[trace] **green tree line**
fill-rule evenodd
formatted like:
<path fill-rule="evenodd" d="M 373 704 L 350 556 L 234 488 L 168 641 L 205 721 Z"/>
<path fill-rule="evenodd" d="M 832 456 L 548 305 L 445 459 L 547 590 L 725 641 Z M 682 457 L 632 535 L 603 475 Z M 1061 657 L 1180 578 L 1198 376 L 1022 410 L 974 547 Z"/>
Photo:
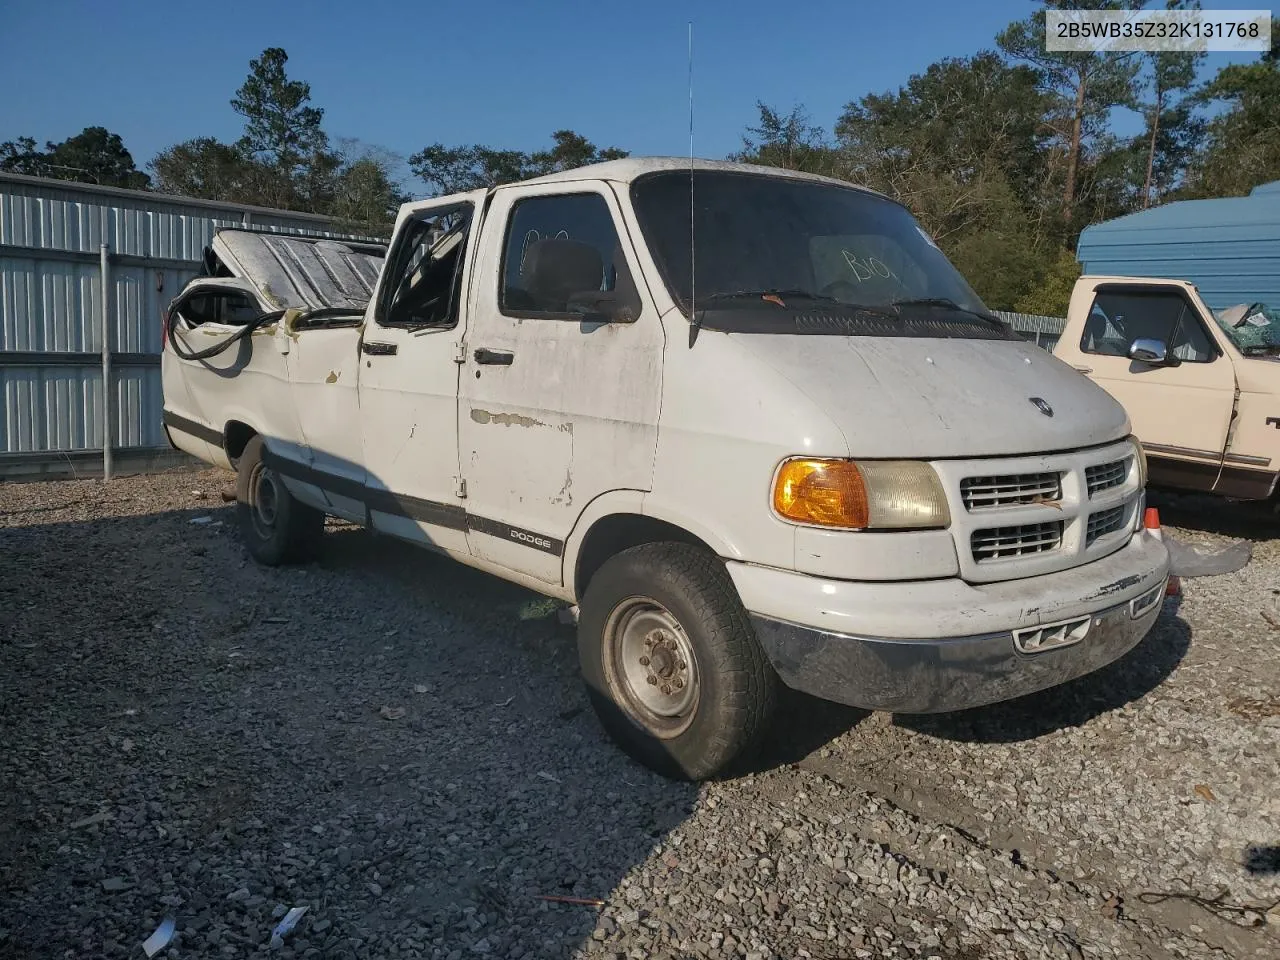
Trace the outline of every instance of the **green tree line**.
<path fill-rule="evenodd" d="M 1204 53 L 1047 52 L 1045 48 L 1046 9 L 1123 8 L 1140 3 L 1052 0 L 994 37 L 993 48 L 967 57 L 938 60 L 894 90 L 867 94 L 848 103 L 829 131 L 812 123 L 803 105 L 785 112 L 760 102 L 758 124 L 748 129 L 735 159 L 823 174 L 866 185 L 905 202 L 992 308 L 1062 316 L 1080 269 L 1073 251 L 1084 226 L 1173 200 L 1244 195 L 1254 186 L 1280 178 L 1280 19 L 1273 23 L 1271 50 L 1248 63 L 1223 66 L 1202 84 L 1196 80 Z M 1142 117 L 1141 133 L 1119 136 L 1113 121 L 1122 108 Z"/>
<path fill-rule="evenodd" d="M 1134 7 L 1132 0 L 1050 0 L 994 37 L 992 48 L 966 57 L 940 59 L 896 88 L 851 99 L 828 130 L 812 122 L 802 104 L 786 112 L 759 101 L 759 121 L 744 132 L 742 148 L 729 159 L 818 173 L 869 186 L 906 203 L 992 308 L 1061 315 L 1079 269 L 1073 249 L 1083 226 L 1171 200 L 1246 194 L 1254 185 L 1280 178 L 1280 19 L 1273 25 L 1271 50 L 1249 62 L 1224 66 L 1200 83 L 1203 53 L 1047 52 L 1044 45 L 1046 9 Z M 118 135 L 98 126 L 42 149 L 28 136 L 0 143 L 0 170 L 323 214 L 352 227 L 385 231 L 407 197 L 398 172 L 406 166 L 433 195 L 510 182 L 629 155 L 619 147 L 598 147 L 575 130 L 556 130 L 545 148 L 527 151 L 432 143 L 406 159 L 353 140 L 332 143 L 307 83 L 287 76 L 287 52 L 271 47 L 255 60 L 229 105 L 244 121 L 243 134 L 232 143 L 201 136 L 164 149 L 141 171 Z M 1142 117 L 1138 134 L 1120 135 L 1114 122 L 1120 109 Z M 1196 4 L 1169 0 L 1170 9 Z"/>

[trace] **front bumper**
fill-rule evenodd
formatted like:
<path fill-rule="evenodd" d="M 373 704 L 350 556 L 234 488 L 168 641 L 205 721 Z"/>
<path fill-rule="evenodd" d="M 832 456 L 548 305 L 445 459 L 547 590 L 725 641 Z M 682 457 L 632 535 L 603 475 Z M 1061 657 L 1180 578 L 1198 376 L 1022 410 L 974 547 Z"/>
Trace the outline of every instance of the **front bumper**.
<path fill-rule="evenodd" d="M 1052 687 L 1098 669 L 1126 654 L 1148 633 L 1160 613 L 1168 576 L 1168 552 L 1155 538 L 1141 533 L 1126 547 L 1107 558 L 1068 571 L 1023 580 L 977 586 L 954 580 L 891 584 L 844 584 L 775 571 L 762 578 L 758 569 L 730 563 L 730 569 L 752 617 L 760 643 L 786 685 L 819 697 L 863 708 L 904 713 L 948 712 L 1002 701 Z M 795 607 L 798 597 L 761 594 L 762 582 L 778 588 L 787 583 L 813 588 L 829 602 L 810 610 L 809 624 L 778 613 Z M 883 628 L 875 632 L 859 629 L 863 622 Z M 857 598 L 875 599 L 860 612 Z"/>

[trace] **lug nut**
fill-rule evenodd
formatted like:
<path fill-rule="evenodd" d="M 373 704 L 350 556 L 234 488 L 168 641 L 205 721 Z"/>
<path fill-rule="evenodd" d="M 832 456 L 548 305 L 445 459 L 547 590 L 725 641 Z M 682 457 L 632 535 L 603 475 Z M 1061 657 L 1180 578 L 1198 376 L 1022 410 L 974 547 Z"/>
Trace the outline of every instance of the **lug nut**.
<path fill-rule="evenodd" d="M 661 688 L 662 692 L 667 695 L 671 694 L 671 686 L 668 684 L 663 684 Z"/>
<path fill-rule="evenodd" d="M 639 661 L 640 665 L 644 666 L 648 666 L 650 663 L 650 658 L 647 656 L 640 656 Z"/>
<path fill-rule="evenodd" d="M 657 677 L 651 674 L 647 676 L 647 683 L 651 685 L 657 685 Z"/>
<path fill-rule="evenodd" d="M 676 689 L 682 689 L 684 686 L 684 682 L 682 678 L 677 677 L 673 682 Z"/>
<path fill-rule="evenodd" d="M 679 660 L 677 665 L 678 669 L 682 670 L 686 669 L 687 665 L 685 661 L 682 659 Z"/>

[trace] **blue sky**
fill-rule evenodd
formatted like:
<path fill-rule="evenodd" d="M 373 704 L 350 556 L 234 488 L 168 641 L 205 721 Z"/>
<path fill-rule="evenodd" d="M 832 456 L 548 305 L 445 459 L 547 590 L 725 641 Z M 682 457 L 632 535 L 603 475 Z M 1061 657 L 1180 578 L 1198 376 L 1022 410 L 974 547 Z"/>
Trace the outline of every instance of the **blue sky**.
<path fill-rule="evenodd" d="M 62 139 L 94 124 L 120 133 L 140 167 L 163 147 L 201 134 L 234 140 L 242 125 L 228 103 L 247 73 L 249 60 L 271 45 L 287 49 L 290 76 L 308 81 L 331 137 L 351 137 L 407 155 L 434 141 L 534 150 L 547 144 L 551 130 L 570 127 L 602 146 L 616 145 L 639 155 L 688 153 L 687 22 L 694 20 L 695 149 L 700 156 L 721 157 L 739 147 L 743 129 L 755 121 L 757 98 L 781 109 L 804 103 L 814 121 L 830 129 L 845 103 L 871 91 L 893 89 L 937 59 L 993 48 L 997 31 L 1034 10 L 1031 0 L 902 0 L 784 1 L 652 0 L 622 4 L 603 2 L 389 2 L 385 0 L 168 3 L 157 0 L 0 0 L 0 141 L 27 134 L 40 141 Z M 1212 69 L 1224 62 L 1221 54 L 1209 57 Z"/>

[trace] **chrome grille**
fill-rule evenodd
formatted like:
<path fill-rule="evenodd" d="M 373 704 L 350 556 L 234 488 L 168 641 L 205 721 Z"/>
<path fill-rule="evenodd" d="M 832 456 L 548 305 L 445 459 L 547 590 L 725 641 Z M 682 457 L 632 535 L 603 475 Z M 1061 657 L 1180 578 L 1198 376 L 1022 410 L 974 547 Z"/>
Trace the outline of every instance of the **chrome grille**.
<path fill-rule="evenodd" d="M 1091 514 L 1088 520 L 1086 538 L 1086 546 L 1090 545 L 1100 538 L 1121 528 L 1124 521 L 1125 507 L 1121 505 L 1110 509 Z"/>
<path fill-rule="evenodd" d="M 1108 463 L 1086 467 L 1086 481 L 1090 499 L 1099 492 L 1122 485 L 1125 481 L 1128 471 L 1128 463 L 1125 459 Z"/>
<path fill-rule="evenodd" d="M 974 559 L 978 564 L 1045 553 L 1059 549 L 1062 542 L 1064 521 L 1038 523 L 977 530 L 971 536 L 971 548 Z"/>
<path fill-rule="evenodd" d="M 966 511 L 976 511 L 1014 505 L 1034 504 L 1061 499 L 1061 474 L 1057 472 L 967 477 L 961 481 L 961 495 Z"/>

